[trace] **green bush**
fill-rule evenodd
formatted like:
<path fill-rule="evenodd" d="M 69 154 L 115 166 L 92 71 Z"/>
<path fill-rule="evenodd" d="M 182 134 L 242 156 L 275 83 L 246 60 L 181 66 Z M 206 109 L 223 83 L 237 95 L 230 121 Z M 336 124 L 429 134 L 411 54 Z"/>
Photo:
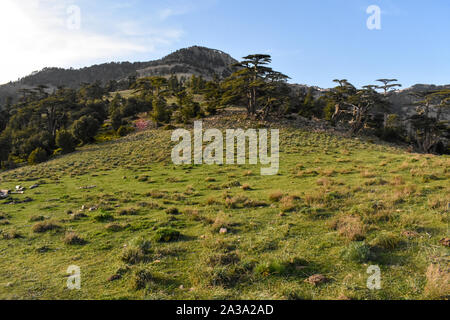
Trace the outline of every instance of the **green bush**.
<path fill-rule="evenodd" d="M 108 213 L 100 213 L 94 217 L 94 220 L 98 222 L 109 222 L 114 221 L 114 216 L 112 214 Z"/>
<path fill-rule="evenodd" d="M 37 164 L 47 161 L 48 157 L 47 153 L 44 149 L 40 148 L 36 148 L 33 152 L 32 151 L 28 158 L 28 162 L 30 165 Z"/>
<path fill-rule="evenodd" d="M 180 232 L 170 228 L 162 228 L 157 231 L 155 237 L 155 241 L 160 242 L 169 242 L 176 241 L 181 237 Z"/>
<path fill-rule="evenodd" d="M 379 247 L 387 250 L 391 250 L 397 248 L 400 244 L 402 240 L 399 236 L 391 232 L 383 231 L 371 242 L 371 246 Z"/>
<path fill-rule="evenodd" d="M 117 130 L 117 134 L 122 137 L 123 137 L 133 132 L 134 132 L 134 128 L 127 126 L 119 126 L 121 127 Z"/>
<path fill-rule="evenodd" d="M 123 123 L 123 116 L 120 110 L 116 109 L 111 115 L 111 124 L 114 130 L 119 130 Z"/>
<path fill-rule="evenodd" d="M 73 135 L 79 140 L 86 144 L 94 140 L 94 138 L 100 128 L 100 124 L 98 120 L 91 116 L 83 116 L 78 120 L 74 122 L 73 127 Z"/>
<path fill-rule="evenodd" d="M 350 261 L 361 263 L 367 262 L 370 258 L 371 256 L 370 247 L 368 246 L 363 242 L 353 242 L 347 246 L 344 250 L 342 254 L 342 257 L 347 260 Z"/>
<path fill-rule="evenodd" d="M 123 249 L 121 256 L 121 260 L 131 265 L 137 264 L 145 260 L 145 254 L 140 248 L 134 247 L 127 247 Z"/>
<path fill-rule="evenodd" d="M 284 274 L 286 271 L 286 265 L 281 262 L 277 261 L 274 261 L 270 262 L 265 262 L 261 263 L 255 267 L 254 271 L 258 274 L 266 276 L 275 274 L 280 275 Z"/>
<path fill-rule="evenodd" d="M 144 289 L 149 285 L 154 283 L 156 279 L 155 278 L 152 273 L 148 270 L 143 268 L 140 268 L 134 272 L 132 279 L 132 286 L 135 290 L 139 290 Z"/>
<path fill-rule="evenodd" d="M 58 147 L 62 149 L 62 153 L 70 153 L 74 151 L 75 151 L 76 141 L 75 137 L 69 132 L 64 130 L 62 131 L 58 131 L 56 137 L 55 142 Z"/>
<path fill-rule="evenodd" d="M 139 249 L 143 252 L 145 253 L 149 253 L 151 249 L 152 246 L 151 241 L 148 240 L 142 237 L 138 237 L 138 238 L 132 240 L 129 244 L 130 247 L 134 247 Z"/>
<path fill-rule="evenodd" d="M 167 103 L 163 98 L 154 98 L 153 101 L 153 112 L 151 115 L 154 121 L 157 122 L 166 123 L 170 121 L 171 116 L 171 112 L 168 110 Z"/>

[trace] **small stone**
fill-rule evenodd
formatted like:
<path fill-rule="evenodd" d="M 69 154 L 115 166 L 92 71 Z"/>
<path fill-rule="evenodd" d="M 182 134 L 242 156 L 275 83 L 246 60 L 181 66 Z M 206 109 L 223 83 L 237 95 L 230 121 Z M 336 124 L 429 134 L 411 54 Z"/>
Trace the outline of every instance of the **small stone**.
<path fill-rule="evenodd" d="M 221 234 L 227 234 L 228 232 L 227 228 L 221 228 L 219 232 Z"/>
<path fill-rule="evenodd" d="M 305 280 L 305 282 L 309 283 L 315 286 L 317 286 L 324 283 L 328 282 L 328 280 L 324 275 L 318 274 L 316 274 L 312 276 Z"/>
<path fill-rule="evenodd" d="M 450 238 L 446 237 L 448 238 L 442 238 L 444 239 L 440 240 L 440 244 L 446 247 L 450 247 Z"/>
<path fill-rule="evenodd" d="M 405 237 L 410 239 L 418 237 L 420 235 L 417 232 L 413 231 L 404 231 L 403 230 L 402 235 Z"/>
<path fill-rule="evenodd" d="M 110 282 L 116 281 L 121 279 L 122 277 L 121 275 L 115 274 L 116 275 L 112 275 L 108 280 Z"/>

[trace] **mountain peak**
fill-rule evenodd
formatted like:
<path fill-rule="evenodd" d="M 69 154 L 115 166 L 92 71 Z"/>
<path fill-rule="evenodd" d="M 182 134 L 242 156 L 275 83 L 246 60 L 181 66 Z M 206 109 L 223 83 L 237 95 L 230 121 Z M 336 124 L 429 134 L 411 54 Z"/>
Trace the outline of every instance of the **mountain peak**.
<path fill-rule="evenodd" d="M 78 69 L 46 68 L 38 72 L 34 72 L 28 76 L 16 81 L 0 86 L 0 105 L 6 101 L 7 97 L 11 97 L 15 100 L 18 96 L 21 89 L 35 87 L 39 85 L 45 85 L 50 88 L 56 88 L 61 86 L 76 89 L 83 83 L 92 83 L 99 80 L 103 85 L 112 80 L 118 81 L 125 80 L 130 76 L 146 77 L 149 76 L 167 76 L 175 75 L 180 78 L 189 79 L 192 75 L 201 76 L 207 80 L 211 80 L 215 75 L 220 78 L 224 78 L 230 75 L 233 71 L 232 65 L 238 62 L 228 54 L 222 51 L 199 46 L 194 46 L 178 50 L 158 60 L 147 62 L 138 62 L 106 63 Z"/>
<path fill-rule="evenodd" d="M 138 71 L 139 76 L 153 76 L 157 75 L 161 76 L 165 76 L 174 74 L 180 77 L 188 77 L 191 75 L 202 76 L 206 79 L 212 79 L 214 75 L 224 78 L 230 75 L 233 71 L 232 65 L 238 62 L 230 56 L 230 55 L 222 51 L 199 46 L 193 46 L 178 50 L 168 55 L 161 59 L 149 63 L 149 66 L 143 69 Z"/>

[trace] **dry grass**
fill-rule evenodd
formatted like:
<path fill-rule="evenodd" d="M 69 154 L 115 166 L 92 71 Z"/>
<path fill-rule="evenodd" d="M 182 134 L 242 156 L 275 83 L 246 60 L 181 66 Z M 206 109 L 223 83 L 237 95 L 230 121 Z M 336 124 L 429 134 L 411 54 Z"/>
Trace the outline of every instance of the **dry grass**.
<path fill-rule="evenodd" d="M 284 212 L 291 212 L 295 210 L 296 206 L 295 202 L 296 198 L 297 197 L 291 196 L 284 196 L 280 201 L 280 209 Z"/>
<path fill-rule="evenodd" d="M 74 232 L 69 232 L 68 234 L 67 232 L 63 240 L 66 245 L 82 245 L 86 243 L 86 241 L 76 233 Z"/>
<path fill-rule="evenodd" d="M 403 178 L 404 177 L 399 176 L 395 176 L 390 183 L 392 185 L 396 186 L 400 186 L 405 184 L 405 182 Z"/>
<path fill-rule="evenodd" d="M 32 227 L 32 231 L 35 233 L 44 233 L 48 231 L 58 230 L 62 228 L 57 224 L 53 222 L 49 221 L 45 222 L 41 222 L 37 223 Z"/>
<path fill-rule="evenodd" d="M 449 268 L 436 263 L 429 266 L 426 273 L 426 277 L 427 281 L 424 291 L 425 296 L 429 299 L 450 299 L 450 272 Z"/>
<path fill-rule="evenodd" d="M 281 191 L 274 191 L 276 192 L 272 192 L 269 196 L 269 200 L 273 202 L 280 202 L 284 195 L 285 194 Z"/>
<path fill-rule="evenodd" d="M 364 224 L 359 216 L 346 216 L 335 219 L 332 223 L 331 226 L 332 229 L 337 231 L 339 235 L 345 238 L 350 241 L 357 241 L 365 239 L 366 232 L 366 228 Z"/>

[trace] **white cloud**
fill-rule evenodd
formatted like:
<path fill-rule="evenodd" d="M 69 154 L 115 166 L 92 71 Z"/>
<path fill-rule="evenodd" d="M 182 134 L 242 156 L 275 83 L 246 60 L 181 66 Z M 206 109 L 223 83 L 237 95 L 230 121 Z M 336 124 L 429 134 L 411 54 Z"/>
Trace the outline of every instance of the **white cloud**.
<path fill-rule="evenodd" d="M 81 7 L 81 29 L 71 30 L 68 26 L 68 19 L 74 18 L 73 12 L 66 11 L 74 1 L 64 0 L 0 0 L 0 38 L 3 44 L 0 53 L 0 83 L 4 83 L 18 78 L 45 67 L 67 67 L 86 64 L 96 61 L 114 61 L 136 54 L 149 53 L 155 50 L 157 46 L 170 44 L 179 39 L 183 31 L 173 28 L 167 28 L 163 29 L 142 27 L 137 21 L 115 21 L 115 27 L 121 32 L 111 32 L 107 34 L 87 30 L 83 22 L 83 12 Z"/>

